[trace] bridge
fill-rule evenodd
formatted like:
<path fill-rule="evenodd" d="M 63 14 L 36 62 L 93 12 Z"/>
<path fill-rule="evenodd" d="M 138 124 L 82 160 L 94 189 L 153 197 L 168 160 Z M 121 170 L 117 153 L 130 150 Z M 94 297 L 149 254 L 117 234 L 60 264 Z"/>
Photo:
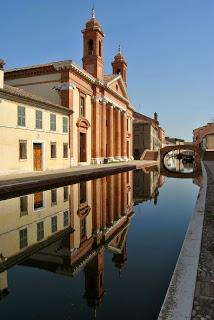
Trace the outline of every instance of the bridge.
<path fill-rule="evenodd" d="M 201 149 L 197 146 L 193 144 L 185 144 L 183 145 L 177 145 L 167 146 L 160 149 L 160 173 L 165 176 L 168 177 L 185 179 L 194 178 L 199 175 L 200 175 L 201 171 L 200 161 L 201 155 Z M 172 171 L 166 168 L 164 164 L 164 159 L 167 154 L 174 150 L 190 150 L 194 152 L 195 156 L 195 168 L 194 172 L 189 173 L 175 172 Z"/>
<path fill-rule="evenodd" d="M 165 156 L 170 152 L 174 150 L 189 150 L 194 151 L 195 155 L 200 157 L 201 153 L 201 149 L 197 146 L 193 144 L 186 144 L 182 145 L 173 145 L 164 147 L 160 149 L 160 162 L 162 162 L 163 161 Z"/>

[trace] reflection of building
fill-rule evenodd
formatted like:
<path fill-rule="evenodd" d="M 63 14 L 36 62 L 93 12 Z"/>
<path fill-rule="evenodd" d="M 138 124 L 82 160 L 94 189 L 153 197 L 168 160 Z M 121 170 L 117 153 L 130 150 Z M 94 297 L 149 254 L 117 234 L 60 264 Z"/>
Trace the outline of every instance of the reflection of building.
<path fill-rule="evenodd" d="M 8 292 L 9 294 L 8 287 L 7 272 L 8 271 L 3 271 L 5 272 L 1 272 L 0 275 L 0 300 L 6 296 L 7 296 Z"/>
<path fill-rule="evenodd" d="M 104 254 L 106 249 L 113 253 L 113 263 L 120 273 L 127 260 L 127 237 L 133 206 L 133 172 L 126 172 L 119 174 L 77 184 L 62 188 L 50 190 L 44 192 L 0 202 L 0 251 L 7 260 L 0 264 L 0 271 L 5 271 L 4 266 L 11 267 L 16 260 L 22 265 L 40 268 L 68 276 L 73 276 L 85 269 L 85 297 L 90 307 L 95 310 L 103 300 L 104 294 Z M 0 277 L 0 288 L 7 285 L 2 282 Z M 28 252 L 33 247 L 34 251 Z M 49 241 L 54 237 L 55 241 Z"/>
<path fill-rule="evenodd" d="M 174 155 L 174 157 L 172 157 L 168 155 L 166 157 L 165 155 L 164 162 L 165 168 L 172 172 L 184 172 L 188 173 L 193 172 L 197 168 L 193 162 L 191 162 L 185 161 L 181 159 L 177 159 Z M 182 155 L 185 155 L 185 153 L 182 153 Z"/>
<path fill-rule="evenodd" d="M 0 173 L 7 173 L 25 171 L 36 171 L 66 168 L 70 168 L 69 131 L 69 114 L 72 113 L 68 109 L 46 99 L 42 98 L 18 88 L 12 87 L 8 85 L 4 84 L 4 79 L 3 64 L 0 59 L 0 144 L 1 148 L 0 167 Z"/>
<path fill-rule="evenodd" d="M 135 112 L 134 112 L 133 135 L 133 142 L 134 158 L 136 159 L 140 159 L 144 151 L 148 149 L 148 150 L 155 151 L 162 147 L 164 145 L 165 141 L 165 136 L 164 131 L 160 126 L 159 128 L 159 123 L 157 117 L 157 113 L 154 114 L 154 119 L 148 117 L 139 113 Z"/>
<path fill-rule="evenodd" d="M 213 151 L 214 147 L 214 123 L 208 123 L 208 124 L 199 128 L 193 130 L 193 143 L 200 147 L 207 150 L 212 149 Z"/>
<path fill-rule="evenodd" d="M 112 71 L 110 75 L 104 75 L 104 34 L 100 24 L 95 17 L 95 13 L 93 9 L 91 20 L 87 21 L 82 31 L 83 37 L 83 66 L 81 67 L 76 64 L 71 60 L 59 61 L 50 63 L 18 68 L 5 72 L 5 81 L 12 86 L 16 86 L 32 93 L 49 99 L 53 103 L 62 105 L 67 108 L 74 111 L 70 118 L 70 156 L 71 164 L 83 163 L 100 163 L 104 161 L 104 158 L 126 160 L 132 158 L 132 117 L 133 109 L 131 105 L 127 91 L 127 63 L 120 49 L 120 47 L 112 63 Z"/>
<path fill-rule="evenodd" d="M 164 181 L 164 177 L 159 175 L 159 171 L 151 171 L 146 173 L 142 170 L 135 170 L 133 174 L 133 194 L 134 204 L 138 204 L 144 201 L 148 201 L 149 200 L 154 199 L 154 204 L 156 204 L 159 193 L 159 188 L 163 185 Z"/>
<path fill-rule="evenodd" d="M 57 232 L 61 231 L 68 227 L 70 223 L 69 202 L 69 187 L 65 187 L 42 192 L 41 192 L 7 200 L 0 201 L 0 253 L 8 259 L 13 256 L 34 245 L 46 240 Z"/>

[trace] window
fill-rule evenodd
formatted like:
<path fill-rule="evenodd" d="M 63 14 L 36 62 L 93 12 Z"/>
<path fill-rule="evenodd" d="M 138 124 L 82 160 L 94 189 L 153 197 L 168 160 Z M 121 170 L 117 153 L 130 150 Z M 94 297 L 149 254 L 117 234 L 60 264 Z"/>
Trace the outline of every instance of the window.
<path fill-rule="evenodd" d="M 20 230 L 19 233 L 20 245 L 20 249 L 22 249 L 28 246 L 27 233 L 27 228 Z"/>
<path fill-rule="evenodd" d="M 65 227 L 69 225 L 69 212 L 67 209 L 64 213 L 64 227 Z"/>
<path fill-rule="evenodd" d="M 50 114 L 50 130 L 52 131 L 56 131 L 56 115 L 54 114 Z"/>
<path fill-rule="evenodd" d="M 27 159 L 27 141 L 25 140 L 20 140 L 19 143 L 19 159 Z"/>
<path fill-rule="evenodd" d="M 42 129 L 42 111 L 36 110 L 36 129 Z"/>
<path fill-rule="evenodd" d="M 68 158 L 68 143 L 63 143 L 63 158 Z"/>
<path fill-rule="evenodd" d="M 57 189 L 52 189 L 51 192 L 51 204 L 52 206 L 57 204 Z"/>
<path fill-rule="evenodd" d="M 116 83 L 116 91 L 118 91 L 118 85 Z"/>
<path fill-rule="evenodd" d="M 51 142 L 50 149 L 51 147 L 51 158 L 56 158 L 56 142 Z"/>
<path fill-rule="evenodd" d="M 64 189 L 64 202 L 68 201 L 69 194 L 68 191 L 68 186 L 65 186 Z"/>
<path fill-rule="evenodd" d="M 81 96 L 80 97 L 80 116 L 86 117 L 85 116 L 85 97 Z"/>
<path fill-rule="evenodd" d="M 86 182 L 81 182 L 79 183 L 80 193 L 80 203 L 82 203 L 86 202 Z"/>
<path fill-rule="evenodd" d="M 44 222 L 41 222 L 37 223 L 37 241 L 41 241 L 44 237 Z"/>
<path fill-rule="evenodd" d="M 28 214 L 28 196 L 24 196 L 20 197 L 20 216 L 23 216 Z"/>
<path fill-rule="evenodd" d="M 18 126 L 23 126 L 24 128 L 25 124 L 25 107 L 18 106 L 18 119 L 17 123 L 18 121 Z"/>
<path fill-rule="evenodd" d="M 88 55 L 93 55 L 93 41 L 91 38 L 88 42 Z"/>
<path fill-rule="evenodd" d="M 51 223 L 52 233 L 56 232 L 57 230 L 57 216 L 55 216 L 51 218 Z"/>
<path fill-rule="evenodd" d="M 121 73 L 121 70 L 119 69 L 117 69 L 116 73 L 119 74 Z"/>
<path fill-rule="evenodd" d="M 34 194 L 34 210 L 36 210 L 44 207 L 44 205 L 43 192 L 38 192 Z"/>
<path fill-rule="evenodd" d="M 86 218 L 82 218 L 84 219 L 81 219 L 80 225 L 81 239 L 83 239 L 86 235 Z"/>
<path fill-rule="evenodd" d="M 68 131 L 68 118 L 67 117 L 63 117 L 63 133 L 67 133 Z"/>
<path fill-rule="evenodd" d="M 99 55 L 101 58 L 102 54 L 102 45 L 100 40 L 99 42 Z"/>

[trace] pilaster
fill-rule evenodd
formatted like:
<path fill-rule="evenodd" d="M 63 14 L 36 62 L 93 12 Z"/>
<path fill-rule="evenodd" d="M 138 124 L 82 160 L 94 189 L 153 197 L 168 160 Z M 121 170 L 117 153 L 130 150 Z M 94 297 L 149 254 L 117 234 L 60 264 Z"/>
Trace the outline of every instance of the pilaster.
<path fill-rule="evenodd" d="M 126 120 L 127 122 L 126 112 L 124 111 L 122 111 L 121 114 L 122 119 L 121 120 L 122 125 L 121 128 L 121 155 L 123 160 L 127 160 L 126 142 Z"/>
<path fill-rule="evenodd" d="M 116 130 L 115 129 L 116 139 L 116 150 L 115 155 L 116 159 L 121 159 L 121 110 L 116 108 L 116 124 L 115 128 Z"/>
<path fill-rule="evenodd" d="M 107 102 L 103 101 L 102 105 L 102 109 L 101 126 L 101 155 L 104 159 L 107 155 L 106 154 L 106 133 L 107 129 L 106 124 L 106 103 Z"/>
<path fill-rule="evenodd" d="M 107 115 L 108 113 L 107 124 L 107 152 L 108 152 L 107 156 L 109 159 L 113 159 L 114 155 L 114 109 L 112 105 L 108 104 L 108 108 Z"/>

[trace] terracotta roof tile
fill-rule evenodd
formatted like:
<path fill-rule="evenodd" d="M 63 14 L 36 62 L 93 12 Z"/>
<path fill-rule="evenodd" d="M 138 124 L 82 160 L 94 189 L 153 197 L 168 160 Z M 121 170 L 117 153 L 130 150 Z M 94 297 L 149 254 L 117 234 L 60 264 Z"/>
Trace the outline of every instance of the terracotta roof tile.
<path fill-rule="evenodd" d="M 11 94 L 17 96 L 21 98 L 25 98 L 30 100 L 33 101 L 46 104 L 47 105 L 57 108 L 58 108 L 64 111 L 68 111 L 68 108 L 65 107 L 59 104 L 54 103 L 42 97 L 36 95 L 28 91 L 26 91 L 22 89 L 5 84 L 4 85 L 3 89 L 0 89 L 0 92 Z"/>
<path fill-rule="evenodd" d="M 118 75 L 112 74 L 108 75 L 104 75 L 104 82 L 108 82 L 112 80 L 117 77 L 118 77 Z"/>

